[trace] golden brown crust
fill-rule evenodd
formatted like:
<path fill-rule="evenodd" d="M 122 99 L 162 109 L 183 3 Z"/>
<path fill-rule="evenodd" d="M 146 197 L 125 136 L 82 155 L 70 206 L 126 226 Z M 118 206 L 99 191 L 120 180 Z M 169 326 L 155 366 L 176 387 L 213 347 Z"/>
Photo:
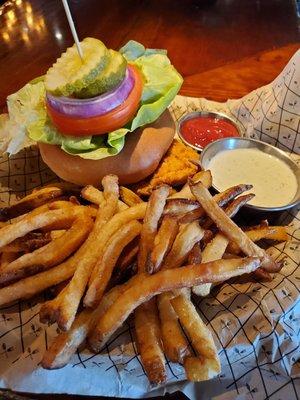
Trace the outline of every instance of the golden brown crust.
<path fill-rule="evenodd" d="M 188 178 L 194 175 L 199 168 L 189 160 L 198 160 L 199 156 L 197 152 L 181 142 L 175 139 L 158 167 L 150 178 L 138 183 L 135 187 L 137 194 L 141 196 L 149 196 L 154 188 L 164 183 L 173 186 L 184 184 Z"/>

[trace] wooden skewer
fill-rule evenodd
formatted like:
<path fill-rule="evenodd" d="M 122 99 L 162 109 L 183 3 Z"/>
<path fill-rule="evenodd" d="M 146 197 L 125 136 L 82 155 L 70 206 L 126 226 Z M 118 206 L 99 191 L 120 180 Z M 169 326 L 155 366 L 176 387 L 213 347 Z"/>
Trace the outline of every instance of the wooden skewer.
<path fill-rule="evenodd" d="M 70 10 L 67 0 L 62 0 L 62 1 L 65 11 L 68 21 L 73 37 L 78 51 L 78 53 L 82 61 L 83 61 L 83 54 L 80 43 L 78 37 L 73 20 Z"/>

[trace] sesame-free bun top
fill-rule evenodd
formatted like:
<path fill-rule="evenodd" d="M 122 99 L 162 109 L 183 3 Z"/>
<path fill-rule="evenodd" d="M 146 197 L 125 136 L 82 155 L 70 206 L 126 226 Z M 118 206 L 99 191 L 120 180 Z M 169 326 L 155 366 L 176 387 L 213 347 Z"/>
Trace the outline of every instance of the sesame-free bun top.
<path fill-rule="evenodd" d="M 128 184 L 135 183 L 145 178 L 153 173 L 172 142 L 175 134 L 175 125 L 169 111 L 167 109 L 155 122 L 126 135 L 125 144 L 122 150 L 118 155 L 98 160 L 90 160 L 68 154 L 55 145 L 40 143 L 38 144 L 43 161 L 61 178 L 66 181 L 81 185 L 85 185 L 89 184 L 99 186 L 103 177 L 108 174 L 116 174 L 119 178 L 119 183 L 123 185 Z"/>

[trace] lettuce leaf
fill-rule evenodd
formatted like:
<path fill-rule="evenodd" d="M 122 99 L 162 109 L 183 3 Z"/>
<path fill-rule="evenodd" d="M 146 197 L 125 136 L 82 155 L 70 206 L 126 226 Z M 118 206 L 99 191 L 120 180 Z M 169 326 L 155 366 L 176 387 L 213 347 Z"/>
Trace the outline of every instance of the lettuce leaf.
<path fill-rule="evenodd" d="M 126 126 L 105 135 L 85 137 L 81 138 L 61 135 L 51 122 L 47 114 L 45 104 L 45 89 L 43 81 L 39 79 L 31 82 L 14 94 L 8 97 L 9 120 L 0 129 L 0 138 L 9 132 L 10 142 L 7 148 L 8 153 L 14 153 L 19 150 L 22 145 L 32 144 L 32 141 L 58 145 L 67 153 L 78 156 L 82 158 L 95 160 L 100 159 L 118 154 L 124 146 L 126 134 L 140 127 L 155 121 L 166 109 L 179 91 L 182 83 L 182 78 L 171 64 L 164 50 L 146 49 L 139 42 L 131 41 L 119 50 L 128 61 L 139 69 L 144 79 L 144 84 L 140 107 L 134 119 Z"/>

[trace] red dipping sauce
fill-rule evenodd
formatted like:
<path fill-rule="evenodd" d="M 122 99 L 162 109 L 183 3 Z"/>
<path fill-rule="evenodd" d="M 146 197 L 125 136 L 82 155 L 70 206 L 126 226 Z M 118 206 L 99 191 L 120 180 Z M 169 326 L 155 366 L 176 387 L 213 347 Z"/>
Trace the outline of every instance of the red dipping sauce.
<path fill-rule="evenodd" d="M 199 149 L 202 149 L 212 142 L 213 142 L 219 139 L 230 137 L 236 137 L 240 136 L 237 127 L 232 123 L 226 119 L 218 118 L 211 116 L 196 116 L 185 119 L 180 125 L 180 134 L 183 140 Z"/>

